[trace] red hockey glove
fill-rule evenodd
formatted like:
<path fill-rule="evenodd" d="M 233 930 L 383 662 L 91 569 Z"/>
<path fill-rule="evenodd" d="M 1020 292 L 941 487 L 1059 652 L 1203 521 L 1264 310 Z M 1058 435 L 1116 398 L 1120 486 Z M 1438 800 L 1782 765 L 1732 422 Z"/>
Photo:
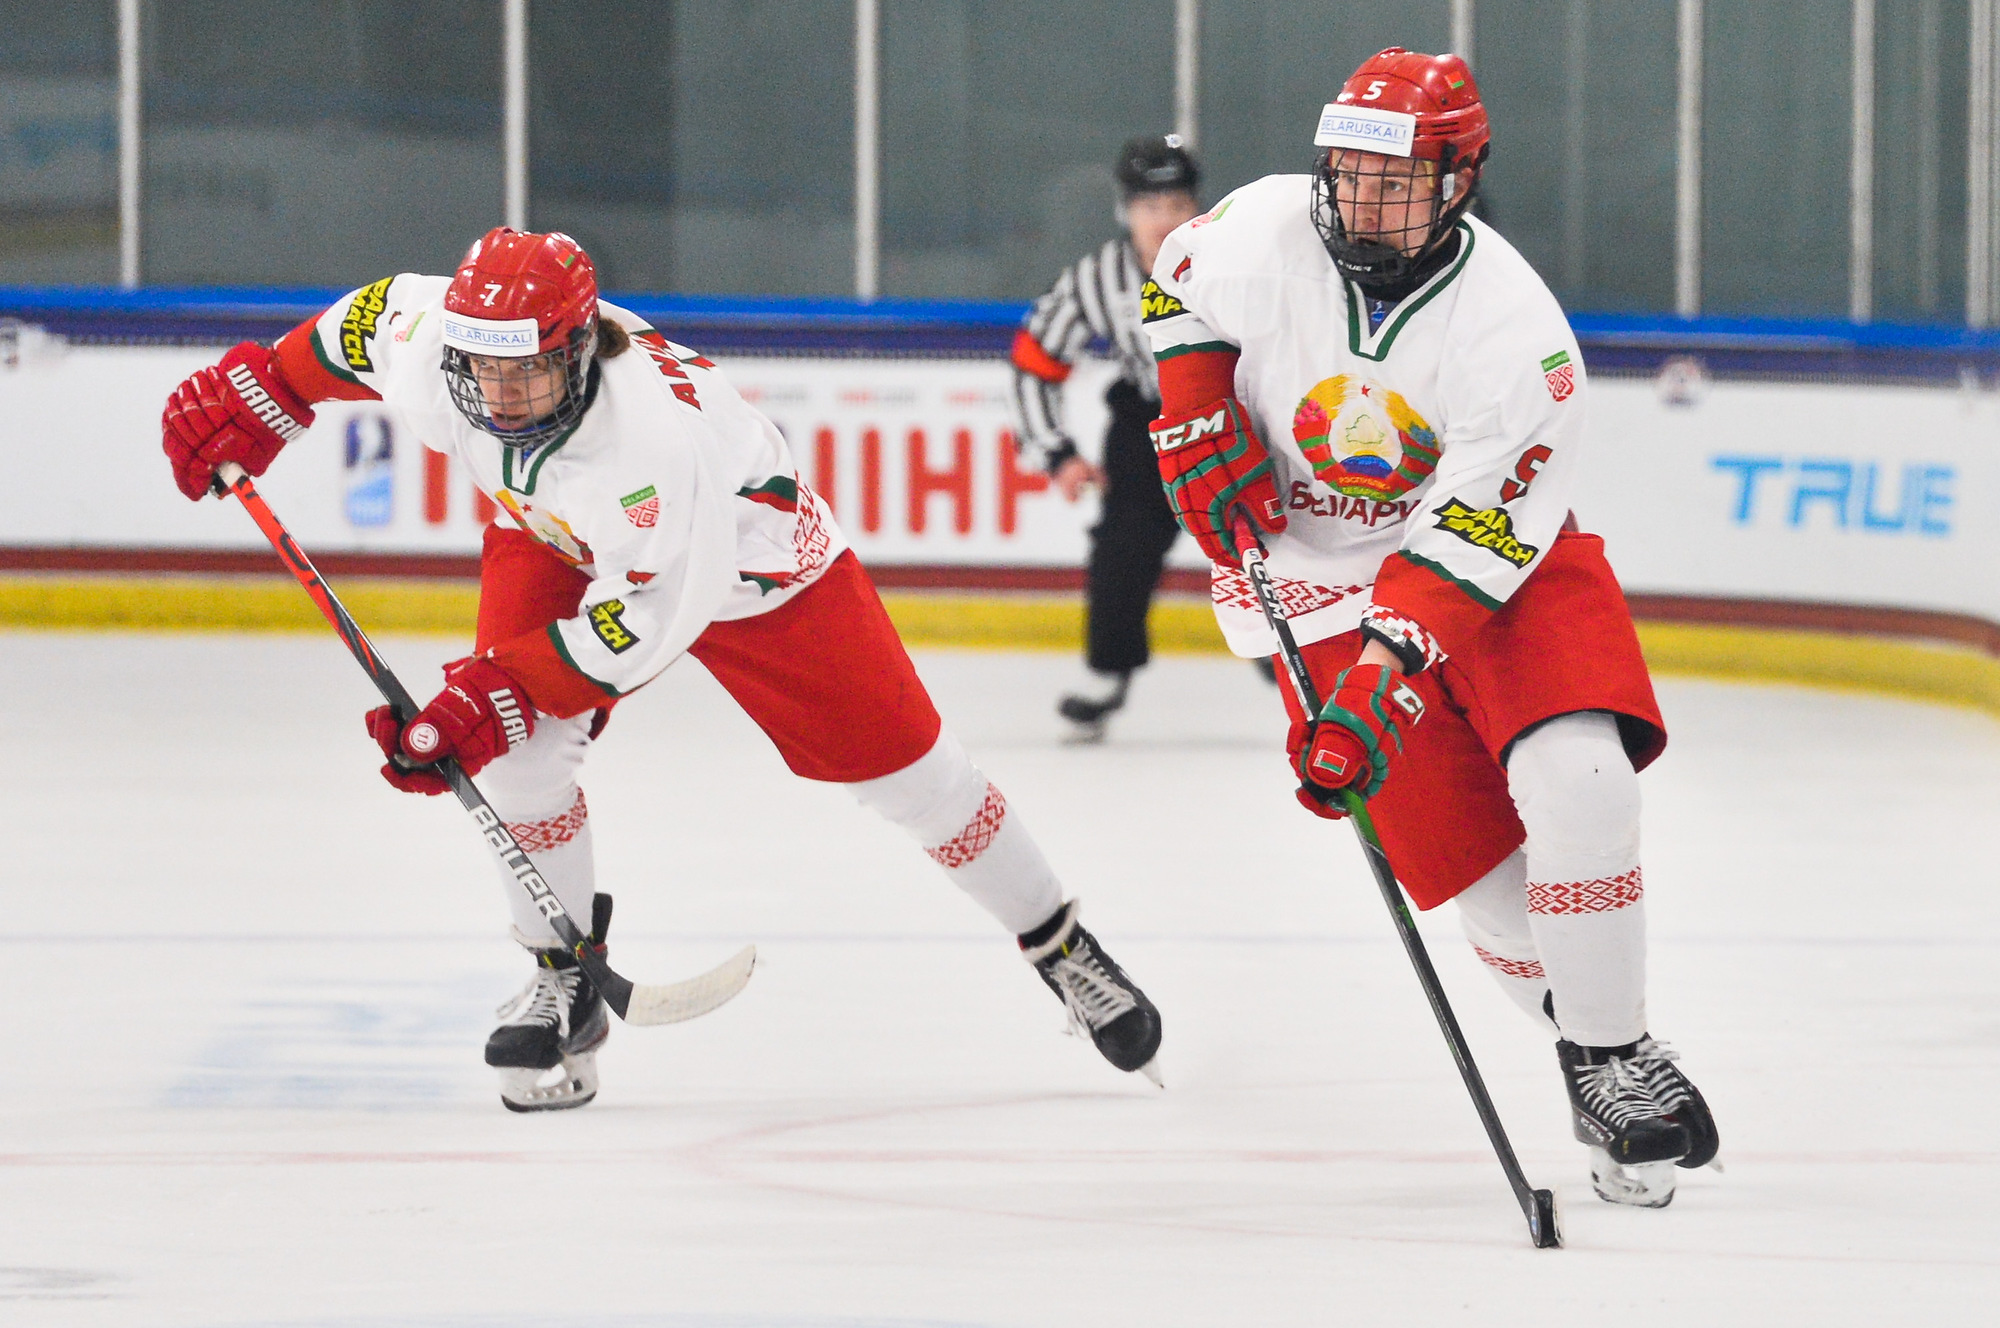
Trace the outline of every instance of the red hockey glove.
<path fill-rule="evenodd" d="M 1240 402 L 1228 396 L 1191 416 L 1155 419 L 1150 428 L 1161 478 L 1176 519 L 1214 563 L 1240 567 L 1240 551 L 1230 515 L 1233 508 L 1247 512 L 1257 529 L 1270 535 L 1287 527 L 1268 452 L 1256 435 Z"/>
<path fill-rule="evenodd" d="M 274 350 L 250 341 L 234 346 L 219 363 L 200 370 L 183 381 L 169 397 L 162 418 L 165 451 L 172 464 L 177 485 L 190 500 L 199 500 L 208 492 L 215 469 L 226 461 L 235 461 L 254 477 L 263 473 L 280 450 L 313 423 L 314 411 L 286 384 L 276 368 Z"/>
<path fill-rule="evenodd" d="M 1316 723 L 1308 728 L 1295 764 L 1302 783 L 1297 795 L 1301 805 L 1328 819 L 1341 819 L 1347 812 L 1337 791 L 1352 787 L 1364 798 L 1373 797 L 1386 780 L 1392 760 L 1403 748 L 1402 728 L 1416 726 L 1425 711 L 1424 702 L 1402 677 L 1384 665 L 1358 664 L 1341 671 Z"/>
<path fill-rule="evenodd" d="M 534 711 L 524 692 L 509 674 L 483 657 L 471 657 L 447 664 L 445 688 L 406 725 L 398 723 L 390 706 L 377 707 L 366 716 L 366 728 L 390 760 L 380 771 L 388 782 L 400 790 L 434 795 L 449 791 L 449 785 L 433 763 L 448 757 L 455 758 L 468 775 L 473 775 L 497 757 L 530 738 L 534 729 Z M 418 767 L 406 770 L 395 763 L 398 757 Z"/>

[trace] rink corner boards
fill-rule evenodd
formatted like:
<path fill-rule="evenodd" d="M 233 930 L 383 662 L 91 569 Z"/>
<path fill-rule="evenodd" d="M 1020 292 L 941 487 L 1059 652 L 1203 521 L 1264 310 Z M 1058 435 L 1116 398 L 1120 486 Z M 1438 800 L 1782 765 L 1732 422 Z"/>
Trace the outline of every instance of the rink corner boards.
<path fill-rule="evenodd" d="M 1749 682 L 1774 682 L 1889 694 L 2000 713 L 2000 625 L 1974 616 L 1907 609 L 1808 602 L 1635 594 L 1630 598 L 1645 654 L 1657 674 Z M 324 631 L 318 612 L 292 581 L 255 565 L 176 568 L 79 569 L 55 557 L 34 560 L 0 559 L 0 626 L 9 630 L 199 632 Z M 875 570 L 891 617 L 912 647 L 1080 651 L 1083 638 L 1082 600 L 1076 572 L 1050 569 L 932 569 L 884 567 Z M 360 623 L 370 632 L 471 635 L 478 599 L 471 563 L 398 576 L 357 557 L 355 567 L 323 567 Z M 1164 653 L 1223 653 L 1224 647 L 1195 574 L 1175 571 L 1155 605 L 1152 621 L 1156 648 Z"/>

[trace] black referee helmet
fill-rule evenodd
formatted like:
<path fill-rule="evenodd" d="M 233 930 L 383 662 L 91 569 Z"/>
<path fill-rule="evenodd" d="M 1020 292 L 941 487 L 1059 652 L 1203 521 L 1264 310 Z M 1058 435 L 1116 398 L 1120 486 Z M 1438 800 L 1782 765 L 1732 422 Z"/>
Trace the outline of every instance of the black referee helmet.
<path fill-rule="evenodd" d="M 1167 192 L 1197 193 L 1199 178 L 1197 163 L 1178 134 L 1134 137 L 1121 148 L 1114 172 L 1122 199 L 1127 200 L 1143 194 Z"/>

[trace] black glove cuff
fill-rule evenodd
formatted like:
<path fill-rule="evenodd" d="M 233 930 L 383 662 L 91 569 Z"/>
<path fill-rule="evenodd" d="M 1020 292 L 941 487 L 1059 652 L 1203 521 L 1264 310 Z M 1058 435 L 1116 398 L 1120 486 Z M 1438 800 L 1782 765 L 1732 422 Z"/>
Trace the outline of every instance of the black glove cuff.
<path fill-rule="evenodd" d="M 1360 628 L 1364 641 L 1379 642 L 1396 655 L 1405 675 L 1414 676 L 1424 670 L 1429 662 L 1423 649 L 1407 638 L 1394 637 L 1378 629 L 1365 621 Z"/>

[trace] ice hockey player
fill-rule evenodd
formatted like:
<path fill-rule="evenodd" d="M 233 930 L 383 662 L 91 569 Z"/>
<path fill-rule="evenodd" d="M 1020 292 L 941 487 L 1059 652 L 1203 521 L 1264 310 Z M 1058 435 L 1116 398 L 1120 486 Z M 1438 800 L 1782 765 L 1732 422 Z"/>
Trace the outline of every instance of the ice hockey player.
<path fill-rule="evenodd" d="M 1166 234 L 1198 213 L 1198 165 L 1177 135 L 1134 138 L 1121 148 L 1114 172 L 1120 196 L 1118 219 L 1126 231 L 1065 269 L 1052 288 L 1036 302 L 1015 337 L 1012 355 L 1016 440 L 1021 453 L 1047 471 L 1064 497 L 1073 503 L 1092 484 L 1103 487 L 1101 516 L 1091 531 L 1086 586 L 1086 678 L 1057 708 L 1084 741 L 1102 737 L 1106 718 L 1124 704 L 1131 676 L 1150 660 L 1147 615 L 1169 550 L 1181 532 L 1161 492 L 1147 431 L 1158 409 L 1157 377 L 1140 305 L 1140 287 Z M 1115 359 L 1118 375 L 1104 396 L 1111 413 L 1099 466 L 1084 458 L 1063 427 L 1063 386 L 1079 359 L 1100 345 Z"/>
<path fill-rule="evenodd" d="M 569 236 L 494 229 L 472 246 L 454 277 L 401 274 L 355 290 L 269 347 L 244 342 L 179 386 L 164 409 L 165 446 L 182 493 L 199 500 L 224 460 L 259 475 L 327 400 L 382 399 L 415 438 L 454 457 L 507 514 L 485 531 L 475 653 L 446 666 L 444 689 L 405 726 L 385 706 L 367 715 L 367 728 L 391 760 L 381 772 L 398 789 L 434 795 L 447 787 L 433 763 L 452 756 L 471 774 L 573 916 L 593 918 L 593 943 L 603 944 L 610 898 L 595 893 L 590 819 L 577 774 L 615 705 L 685 653 L 699 659 L 772 740 L 797 775 L 847 785 L 861 802 L 909 832 L 954 882 L 1019 938 L 1021 950 L 1103 1055 L 1121 1071 L 1149 1069 L 1162 1034 L 1157 1009 L 1090 935 L 1018 814 L 944 728 L 873 588 L 822 499 L 800 481 L 782 435 L 734 390 L 716 364 L 599 297 L 592 261 Z M 603 1001 L 504 867 L 516 938 L 533 956 L 537 971 L 486 1045 L 506 1106 L 523 1111 L 583 1106 L 596 1093 L 595 1051 L 608 1032 Z"/>
<path fill-rule="evenodd" d="M 1306 807 L 1338 819 L 1337 789 L 1361 791 L 1404 887 L 1423 909 L 1456 898 L 1469 940 L 1511 998 L 1551 1030 L 1598 1194 L 1615 1202 L 1661 1207 L 1672 1199 L 1677 1169 L 1707 1164 L 1718 1150 L 1714 1119 L 1667 1047 L 1647 1034 L 1638 775 L 1667 739 L 1623 596 L 1596 536 L 1581 532 L 1569 510 L 1585 443 L 1581 354 L 1558 304 L 1517 250 L 1467 211 L 1488 153 L 1488 119 L 1465 61 L 1390 48 L 1364 62 L 1318 119 L 1314 173 L 1266 177 L 1238 190 L 1165 241 L 1147 289 L 1148 325 L 1160 366 L 1163 417 L 1152 426 L 1158 464 L 1179 518 L 1211 557 L 1217 619 L 1236 653 L 1268 656 L 1277 648 L 1240 566 L 1237 517 L 1249 516 L 1325 707 L 1305 716 L 1287 685 L 1292 763 Z"/>

